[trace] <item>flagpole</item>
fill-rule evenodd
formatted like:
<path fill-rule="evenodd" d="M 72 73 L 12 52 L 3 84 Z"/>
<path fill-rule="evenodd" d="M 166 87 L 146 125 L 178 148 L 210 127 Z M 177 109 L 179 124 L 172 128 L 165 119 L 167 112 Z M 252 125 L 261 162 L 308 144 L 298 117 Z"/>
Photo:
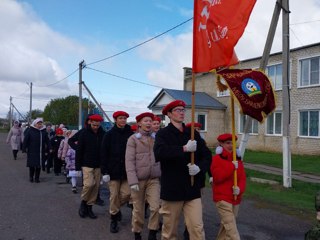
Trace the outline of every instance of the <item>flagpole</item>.
<path fill-rule="evenodd" d="M 192 85 L 191 102 L 191 140 L 194 140 L 194 124 L 195 116 L 194 118 L 195 112 L 195 74 L 192 70 Z M 194 163 L 194 152 L 191 152 L 191 165 L 195 164 Z M 195 185 L 194 184 L 194 176 L 191 176 L 191 186 Z"/>
<path fill-rule="evenodd" d="M 233 157 L 233 161 L 237 161 L 236 156 L 236 149 L 235 132 L 235 117 L 234 102 L 234 98 L 232 94 L 231 95 L 231 106 L 232 124 L 232 147 Z M 235 169 L 234 172 L 234 187 L 237 187 L 237 169 Z M 234 200 L 238 199 L 237 198 L 237 195 L 234 195 Z"/>

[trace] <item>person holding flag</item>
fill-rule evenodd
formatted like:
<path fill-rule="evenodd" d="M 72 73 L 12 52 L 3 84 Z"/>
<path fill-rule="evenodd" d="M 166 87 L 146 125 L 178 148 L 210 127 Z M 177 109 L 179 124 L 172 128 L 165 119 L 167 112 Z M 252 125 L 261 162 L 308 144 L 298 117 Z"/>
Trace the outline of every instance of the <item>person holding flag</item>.
<path fill-rule="evenodd" d="M 232 134 L 226 133 L 218 136 L 217 140 L 222 148 L 222 150 L 212 158 L 211 168 L 210 168 L 213 180 L 212 186 L 213 196 L 213 200 L 215 203 L 216 207 L 221 219 L 221 223 L 217 238 L 217 240 L 231 239 L 234 240 L 240 240 L 240 236 L 236 224 L 236 219 L 241 201 L 242 196 L 245 191 L 246 183 L 246 177 L 243 163 L 238 155 L 237 157 L 237 161 L 233 161 L 233 155 Z M 237 170 L 237 186 L 234 185 L 234 171 Z"/>
<path fill-rule="evenodd" d="M 159 130 L 156 135 L 154 147 L 154 152 L 156 161 L 160 162 L 161 170 L 161 183 L 160 198 L 162 201 L 160 212 L 163 216 L 162 235 L 162 240 L 174 239 L 178 239 L 177 230 L 181 213 L 183 212 L 187 228 L 191 239 L 205 239 L 205 234 L 203 226 L 201 195 L 201 190 L 203 183 L 202 175 L 209 170 L 211 158 L 211 153 L 197 131 L 194 132 L 194 140 L 191 140 L 191 129 L 185 127 L 184 121 L 185 115 L 185 102 L 181 100 L 176 100 L 166 105 L 162 110 L 162 114 L 169 116 L 170 122 L 168 126 Z M 194 164 L 191 164 L 191 152 L 194 152 Z M 191 175 L 195 179 L 192 185 Z"/>

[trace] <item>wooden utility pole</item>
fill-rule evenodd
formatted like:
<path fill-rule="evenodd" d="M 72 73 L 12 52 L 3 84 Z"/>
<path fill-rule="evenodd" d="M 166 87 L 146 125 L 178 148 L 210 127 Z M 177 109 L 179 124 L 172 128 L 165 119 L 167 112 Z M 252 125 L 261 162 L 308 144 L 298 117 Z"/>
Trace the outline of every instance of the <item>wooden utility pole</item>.
<path fill-rule="evenodd" d="M 290 15 L 289 6 L 289 0 L 282 0 L 282 21 L 283 27 L 282 25 L 283 31 L 282 42 L 283 46 L 282 59 L 282 64 L 283 68 L 282 75 L 282 93 L 283 117 L 282 121 L 283 133 L 283 186 L 288 188 L 292 186 L 291 167 L 291 161 L 290 138 L 290 104 L 289 81 L 289 77 L 290 75 L 289 70 L 290 70 L 289 66 L 290 52 L 289 39 L 290 35 L 289 26 L 289 13 Z"/>
<path fill-rule="evenodd" d="M 78 126 L 79 131 L 82 127 L 82 82 L 83 84 L 82 79 L 82 69 L 83 69 L 85 65 L 85 61 L 83 59 L 79 64 L 79 108 L 78 125 Z"/>
<path fill-rule="evenodd" d="M 270 26 L 268 33 L 267 38 L 264 49 L 262 59 L 261 59 L 259 68 L 264 71 L 266 68 L 269 58 L 270 53 L 276 30 L 281 10 L 281 0 L 277 0 L 275 6 Z M 249 137 L 249 128 L 251 127 L 252 123 L 252 118 L 248 115 L 246 121 L 244 128 L 242 138 L 241 140 L 239 149 L 240 149 L 241 155 L 243 158 Z"/>
<path fill-rule="evenodd" d="M 31 123 L 32 119 L 32 85 L 33 85 L 31 81 L 29 87 L 30 85 L 30 102 L 29 117 L 29 123 L 31 126 L 32 121 Z"/>
<path fill-rule="evenodd" d="M 13 112 L 12 105 L 12 98 L 10 95 L 10 101 L 9 116 L 9 122 L 10 130 L 12 127 L 12 110 Z"/>

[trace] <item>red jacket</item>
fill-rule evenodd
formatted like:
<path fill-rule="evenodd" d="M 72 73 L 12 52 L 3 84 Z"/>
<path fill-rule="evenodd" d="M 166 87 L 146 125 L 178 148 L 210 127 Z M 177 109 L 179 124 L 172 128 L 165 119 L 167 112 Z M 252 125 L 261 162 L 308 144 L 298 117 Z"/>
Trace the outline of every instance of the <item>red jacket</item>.
<path fill-rule="evenodd" d="M 243 162 L 238 160 L 237 179 L 237 185 L 240 189 L 240 193 L 237 197 L 237 200 L 234 200 L 233 189 L 232 189 L 234 182 L 234 172 L 235 168 L 232 162 L 232 154 L 223 149 L 223 151 L 221 154 L 213 156 L 210 170 L 213 178 L 212 191 L 213 189 L 213 200 L 216 202 L 223 200 L 230 203 L 234 205 L 240 204 L 242 195 L 244 193 L 246 185 L 246 177 Z"/>

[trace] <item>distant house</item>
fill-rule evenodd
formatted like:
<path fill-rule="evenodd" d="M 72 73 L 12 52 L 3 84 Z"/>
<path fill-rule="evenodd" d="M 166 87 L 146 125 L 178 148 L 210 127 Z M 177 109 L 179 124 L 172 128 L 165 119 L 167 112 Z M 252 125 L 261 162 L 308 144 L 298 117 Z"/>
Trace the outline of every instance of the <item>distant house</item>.
<path fill-rule="evenodd" d="M 290 50 L 290 111 L 290 130 L 291 152 L 297 154 L 305 154 L 320 155 L 320 43 L 309 45 Z M 231 132 L 230 94 L 228 90 L 224 92 L 218 92 L 216 84 L 216 75 L 212 73 L 202 73 L 196 75 L 196 81 L 195 88 L 196 92 L 195 121 L 202 123 L 204 135 L 209 146 L 213 146 L 217 145 L 216 137 L 223 132 Z M 254 150 L 273 151 L 282 152 L 282 53 L 278 52 L 270 55 L 268 64 L 266 70 L 267 75 L 272 80 L 276 96 L 277 108 L 266 120 L 262 125 L 253 119 L 250 129 L 250 135 L 247 148 Z M 187 103 L 186 122 L 191 121 L 191 87 L 192 73 L 191 68 L 184 68 L 184 90 L 163 89 L 153 100 L 148 107 L 157 115 L 161 115 L 162 107 L 172 100 L 181 99 Z M 241 138 L 246 119 L 246 116 L 240 114 L 236 105 L 236 134 Z M 260 64 L 261 57 L 241 61 L 237 68 L 248 68 L 257 69 Z M 168 119 L 162 116 L 167 125 Z"/>
<path fill-rule="evenodd" d="M 224 117 L 227 106 L 223 104 L 211 96 L 204 92 L 195 92 L 195 121 L 202 124 L 202 128 L 201 130 L 208 144 L 214 143 L 214 139 L 217 134 L 219 134 L 219 129 L 216 127 L 219 126 L 224 125 L 225 121 Z M 190 122 L 191 120 L 191 91 L 180 90 L 166 89 L 162 89 L 160 92 L 149 105 L 148 108 L 151 109 L 154 114 L 161 117 L 164 125 L 168 125 L 169 121 L 168 117 L 162 115 L 162 108 L 171 101 L 179 99 L 184 101 L 186 104 L 186 116 L 185 123 Z M 211 124 L 214 122 L 216 124 Z"/>

